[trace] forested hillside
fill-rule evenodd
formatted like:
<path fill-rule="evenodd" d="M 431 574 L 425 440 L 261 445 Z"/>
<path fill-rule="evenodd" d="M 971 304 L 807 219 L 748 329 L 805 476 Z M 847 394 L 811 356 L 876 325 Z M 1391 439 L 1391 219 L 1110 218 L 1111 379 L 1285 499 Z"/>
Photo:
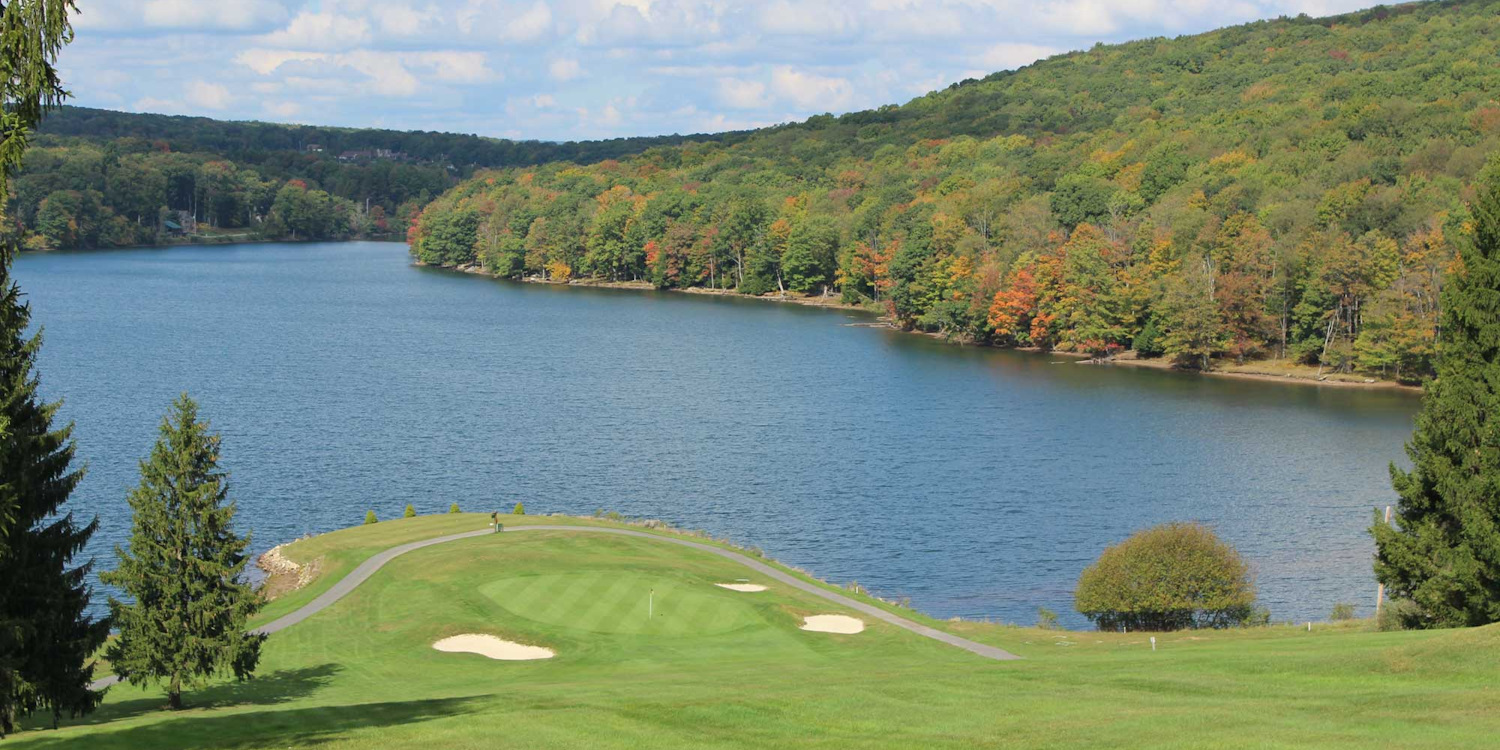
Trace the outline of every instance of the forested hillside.
<path fill-rule="evenodd" d="M 478 168 L 529 165 L 562 159 L 585 163 L 693 139 L 736 139 L 739 135 L 671 136 L 571 143 L 522 142 L 454 134 L 301 126 L 118 112 L 68 106 L 49 117 L 28 152 L 22 173 L 13 181 L 7 230 L 22 232 L 30 249 L 113 247 L 153 243 L 176 237 L 336 239 L 403 232 L 419 208 Z"/>
<path fill-rule="evenodd" d="M 1287 357 L 1411 381 L 1430 373 L 1438 287 L 1467 228 L 1471 181 L 1500 142 L 1500 3 L 1419 3 L 1324 19 L 1279 19 L 1192 36 L 1103 46 L 953 86 L 905 104 L 758 131 L 737 143 L 689 143 L 586 166 L 559 163 L 487 172 L 465 182 L 428 206 L 409 230 L 413 253 L 423 262 L 454 266 L 478 263 L 498 275 L 651 280 L 658 287 L 710 286 L 753 294 L 833 294 L 882 306 L 899 325 L 972 341 L 1104 353 L 1127 349 L 1203 368 L 1223 358 Z"/>

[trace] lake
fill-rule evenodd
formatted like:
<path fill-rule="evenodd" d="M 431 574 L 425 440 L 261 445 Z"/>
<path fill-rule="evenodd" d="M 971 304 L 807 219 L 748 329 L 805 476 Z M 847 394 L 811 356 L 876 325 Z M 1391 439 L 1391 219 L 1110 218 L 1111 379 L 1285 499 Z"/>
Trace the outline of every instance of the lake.
<path fill-rule="evenodd" d="M 71 503 L 76 512 L 101 518 L 91 550 L 107 568 L 131 521 L 125 500 L 171 399 L 187 390 L 222 434 L 242 530 L 253 531 L 256 552 L 296 537 L 359 524 L 368 508 L 389 520 L 411 502 L 421 514 L 444 512 L 453 501 L 470 511 L 508 510 L 521 500 L 529 511 L 586 514 L 603 509 L 710 530 L 838 583 L 853 581 L 939 617 L 988 617 L 1030 625 L 1040 605 L 1057 611 L 1068 626 L 1087 625 L 1071 608 L 1071 590 L 1082 568 L 1133 530 L 1172 519 L 1205 521 L 1241 551 L 1253 565 L 1262 602 L 1277 620 L 1323 619 L 1338 601 L 1373 609 L 1371 509 L 1394 501 L 1386 466 L 1403 455 L 1419 399 L 1407 392 L 1277 384 L 1078 363 L 1047 355 L 958 346 L 875 327 L 861 314 L 723 297 L 518 284 L 411 265 L 402 243 L 246 245 L 23 255 L 14 270 L 46 335 L 40 369 L 45 394 L 62 398 L 88 473 Z"/>

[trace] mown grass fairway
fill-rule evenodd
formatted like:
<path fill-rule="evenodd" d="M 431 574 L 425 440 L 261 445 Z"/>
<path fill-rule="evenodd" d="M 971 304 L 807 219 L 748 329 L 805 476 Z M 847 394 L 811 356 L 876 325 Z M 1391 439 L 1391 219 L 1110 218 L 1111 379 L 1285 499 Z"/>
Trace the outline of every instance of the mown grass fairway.
<path fill-rule="evenodd" d="M 965 623 L 943 627 L 1024 655 L 1025 661 L 993 662 L 866 617 L 867 631 L 850 636 L 803 632 L 796 627 L 805 614 L 839 612 L 832 604 L 773 583 L 766 593 L 740 594 L 711 584 L 746 577 L 746 569 L 713 555 L 647 539 L 539 531 L 476 538 L 422 549 L 398 558 L 332 608 L 269 639 L 257 680 L 187 693 L 188 710 L 166 713 L 160 693 L 115 687 L 98 713 L 56 731 L 31 729 L 6 741 L 20 748 L 279 748 L 314 745 L 337 748 L 812 747 L 1382 746 L 1487 747 L 1500 727 L 1500 629 L 1378 634 L 1331 626 L 1162 635 L 1154 654 L 1143 636 L 1056 632 Z M 481 527 L 487 519 L 471 515 L 419 518 L 350 529 L 299 543 L 288 550 L 293 559 L 323 558 L 324 578 L 274 604 L 263 620 L 296 607 L 372 552 L 406 541 Z M 460 633 L 485 633 L 557 650 L 553 659 L 516 663 L 432 650 L 433 641 Z M 655 588 L 656 616 L 646 618 L 647 593 Z M 558 523 L 557 517 L 506 521 Z"/>

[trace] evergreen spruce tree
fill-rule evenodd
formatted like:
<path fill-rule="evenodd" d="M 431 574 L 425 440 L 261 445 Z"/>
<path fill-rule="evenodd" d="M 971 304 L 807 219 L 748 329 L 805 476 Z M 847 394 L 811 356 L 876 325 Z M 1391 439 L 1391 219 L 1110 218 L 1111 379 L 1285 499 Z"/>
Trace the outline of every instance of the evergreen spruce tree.
<path fill-rule="evenodd" d="M 1478 196 L 1472 208 L 1474 232 L 1459 244 L 1460 265 L 1443 287 L 1436 377 L 1427 387 L 1413 438 L 1406 448 L 1414 467 L 1409 473 L 1392 466 L 1393 485 L 1399 496 L 1395 527 L 1377 521 L 1371 529 L 1377 546 L 1375 573 L 1393 597 L 1414 601 L 1403 618 L 1406 627 L 1475 626 L 1500 621 L 1500 161 L 1492 162 L 1478 184 Z"/>
<path fill-rule="evenodd" d="M 172 709 L 182 707 L 181 692 L 211 676 L 232 672 L 238 680 L 248 678 L 256 667 L 264 634 L 246 632 L 246 621 L 261 607 L 261 599 L 242 578 L 249 537 L 238 537 L 231 528 L 237 506 L 228 499 L 228 475 L 218 468 L 220 437 L 198 418 L 196 403 L 185 394 L 176 400 L 161 424 L 160 437 L 147 460 L 141 463 L 141 484 L 128 496 L 134 518 L 128 549 L 117 547 L 119 568 L 100 577 L 107 583 L 118 587 L 134 601 L 127 603 L 111 598 L 110 605 L 119 634 L 106 653 L 117 675 L 132 684 L 164 683 Z"/>
<path fill-rule="evenodd" d="M 67 567 L 95 530 L 96 522 L 81 524 L 62 508 L 83 473 L 72 468 L 71 425 L 55 429 L 51 423 L 59 404 L 40 401 L 33 365 L 41 337 L 25 338 L 30 312 L 8 271 L 16 249 L 13 233 L 0 237 L 0 737 L 13 730 L 17 718 L 38 710 L 50 711 L 54 726 L 64 710 L 73 716 L 95 708 L 102 694 L 87 689 L 93 672 L 89 657 L 107 635 L 108 624 L 84 614 L 90 593 L 85 580 L 91 564 Z M 59 51 L 73 38 L 69 14 L 76 11 L 71 0 L 10 0 L 0 4 L 0 112 L 0 197 L 8 193 L 8 177 L 20 166 L 30 134 L 46 112 L 66 96 L 54 66 Z"/>
<path fill-rule="evenodd" d="M 9 274 L 9 253 L 0 255 L 0 324 L 0 737 L 13 730 L 17 718 L 41 709 L 51 712 L 54 726 L 64 711 L 72 716 L 88 712 L 98 704 L 101 694 L 88 689 L 94 668 L 89 658 L 107 636 L 109 624 L 85 613 L 91 595 L 86 580 L 92 561 L 69 567 L 97 527 L 96 519 L 82 524 L 62 508 L 84 473 L 72 466 L 75 447 L 70 437 L 71 425 L 55 427 L 52 422 L 60 403 L 42 403 L 33 364 L 41 343 L 40 335 L 25 337 L 30 311 Z"/>

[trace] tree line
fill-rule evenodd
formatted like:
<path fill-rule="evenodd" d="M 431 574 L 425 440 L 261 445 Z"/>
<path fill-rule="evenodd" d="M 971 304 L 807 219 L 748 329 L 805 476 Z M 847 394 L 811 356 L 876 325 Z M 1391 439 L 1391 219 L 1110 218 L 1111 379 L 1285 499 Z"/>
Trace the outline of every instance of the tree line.
<path fill-rule="evenodd" d="M 652 147 L 666 146 L 695 141 L 734 141 L 744 136 L 741 132 L 633 137 L 571 142 L 501 139 L 468 134 L 218 120 L 200 117 L 121 112 L 64 105 L 52 113 L 38 130 L 38 145 L 47 146 L 56 142 L 130 140 L 164 143 L 174 151 L 212 153 L 241 164 L 256 164 L 289 153 L 305 153 L 316 145 L 325 159 L 333 159 L 347 151 L 389 150 L 415 162 L 451 165 L 456 168 L 521 166 L 556 161 L 586 163 L 633 154 Z"/>
<path fill-rule="evenodd" d="M 211 152 L 176 152 L 164 143 L 121 138 L 101 143 L 83 141 L 28 150 L 21 173 L 12 181 L 5 231 L 16 234 L 25 249 L 90 249 L 155 244 L 180 236 L 335 240 L 396 234 L 425 203 L 457 181 L 443 166 L 389 161 L 346 163 L 313 155 L 287 154 L 252 167 Z"/>
<path fill-rule="evenodd" d="M 632 138 L 573 143 L 521 142 L 470 135 L 217 121 L 205 118 L 123 113 L 64 106 L 45 121 L 11 186 L 5 231 L 19 232 L 24 249 L 86 249 L 158 244 L 177 237 L 335 240 L 403 235 L 412 218 L 425 204 L 480 167 L 529 164 L 566 159 L 584 163 L 691 140 L 733 140 L 737 134 Z"/>
<path fill-rule="evenodd" d="M 826 295 L 880 307 L 897 325 L 966 341 L 1107 355 L 1128 350 L 1199 368 L 1271 356 L 1414 382 L 1431 374 L 1441 283 L 1454 261 L 1454 240 L 1471 226 L 1466 204 L 1486 154 L 1500 146 L 1500 69 L 1473 62 L 1493 56 L 1500 27 L 1495 3 L 1413 5 L 1324 19 L 1277 19 L 1172 40 L 1152 39 L 1054 57 L 1017 71 L 964 82 L 905 104 L 756 131 L 736 143 L 690 143 L 590 165 L 559 163 L 481 173 L 449 191 L 423 210 L 408 234 L 416 258 L 437 265 L 480 265 L 499 276 L 647 281 L 661 288 L 704 286 L 751 294 Z"/>

